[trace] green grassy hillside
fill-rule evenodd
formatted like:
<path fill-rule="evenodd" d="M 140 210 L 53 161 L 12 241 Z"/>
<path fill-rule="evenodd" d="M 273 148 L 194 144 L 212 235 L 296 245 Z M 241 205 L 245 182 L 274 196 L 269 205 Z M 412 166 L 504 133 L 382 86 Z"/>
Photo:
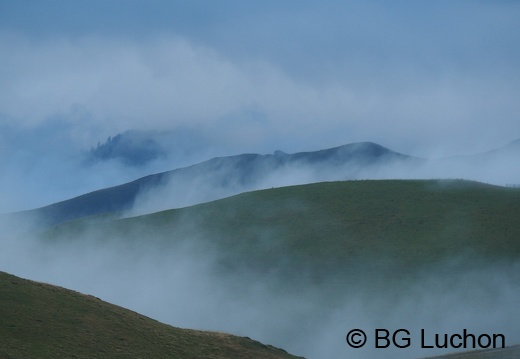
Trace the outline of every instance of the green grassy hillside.
<path fill-rule="evenodd" d="M 374 143 L 361 142 L 318 151 L 289 154 L 278 151 L 273 155 L 246 154 L 215 158 L 190 166 L 170 171 L 154 174 L 124 184 L 98 190 L 40 208 L 6 215 L 6 220 L 17 219 L 24 221 L 29 217 L 39 218 L 38 228 L 46 228 L 72 220 L 113 212 L 121 212 L 130 209 L 138 197 L 146 193 L 161 193 L 167 182 L 180 193 L 191 192 L 193 183 L 203 183 L 213 190 L 198 198 L 192 198 L 188 203 L 198 203 L 247 190 L 259 188 L 265 181 L 285 174 L 284 168 L 290 167 L 307 172 L 322 170 L 324 179 L 357 178 L 356 171 L 352 169 L 361 168 L 365 170 L 384 167 L 389 163 L 406 165 L 421 164 L 424 160 L 395 152 Z M 171 206 L 178 202 L 170 200 Z"/>
<path fill-rule="evenodd" d="M 315 299 L 309 315 L 330 314 L 333 308 L 341 308 L 350 297 L 363 298 L 363 303 L 372 315 L 385 314 L 389 304 L 399 305 L 404 299 L 423 298 L 435 294 L 432 300 L 443 300 L 443 295 L 456 289 L 455 308 L 479 308 L 480 295 L 486 292 L 485 300 L 493 300 L 487 293 L 494 290 L 495 278 L 514 285 L 520 282 L 520 274 L 517 263 L 520 258 L 520 190 L 460 180 L 394 180 L 388 181 L 354 181 L 322 183 L 250 192 L 205 204 L 119 220 L 74 221 L 45 232 L 44 237 L 48 244 L 83 243 L 88 246 L 116 248 L 124 253 L 161 253 L 161 258 L 174 261 L 176 257 L 167 254 L 189 247 L 189 260 L 194 262 L 211 260 L 211 278 L 237 298 L 243 298 L 249 284 L 261 283 L 270 290 L 265 296 L 287 292 L 295 298 L 302 293 L 312 293 Z M 342 335 L 342 327 L 334 330 L 331 335 Z M 513 316 L 512 308 L 503 308 Z M 430 326 L 429 322 L 421 322 L 421 326 Z"/>
<path fill-rule="evenodd" d="M 174 328 L 117 306 L 109 304 L 91 296 L 85 295 L 58 287 L 31 281 L 0 272 L 0 359 L 19 358 L 180 358 L 191 359 L 212 358 L 216 359 L 233 358 L 261 358 L 270 359 L 297 358 L 280 349 L 264 345 L 248 338 L 221 333 Z"/>
<path fill-rule="evenodd" d="M 289 277 L 295 282 L 305 272 L 305 278 L 316 282 L 358 277 L 360 272 L 377 282 L 412 275 L 439 263 L 455 258 L 465 266 L 478 268 L 485 262 L 506 262 L 520 257 L 520 190 L 460 180 L 416 180 L 375 181 L 371 180 L 321 183 L 250 192 L 205 204 L 138 217 L 95 224 L 95 232 L 88 221 L 73 222 L 46 232 L 47 240 L 73 240 L 88 232 L 90 241 L 124 241 L 126 245 L 161 246 L 166 252 L 168 247 L 186 241 L 200 241 L 199 247 L 210 246 L 220 251 L 220 269 L 232 271 L 240 270 L 266 274 L 275 270 L 279 278 Z"/>

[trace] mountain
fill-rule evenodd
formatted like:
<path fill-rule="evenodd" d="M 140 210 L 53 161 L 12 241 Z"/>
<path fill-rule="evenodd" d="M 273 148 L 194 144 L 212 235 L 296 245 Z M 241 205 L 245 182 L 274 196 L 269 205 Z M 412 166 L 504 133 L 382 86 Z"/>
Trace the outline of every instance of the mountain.
<path fill-rule="evenodd" d="M 161 323 L 131 311 L 102 301 L 98 298 L 47 284 L 30 281 L 0 271 L 0 354 L 0 358 L 168 358 L 196 359 L 201 358 L 227 359 L 244 358 L 287 359 L 296 358 L 283 350 L 263 344 L 246 337 L 239 337 L 223 333 L 175 328 Z"/>
<path fill-rule="evenodd" d="M 46 227 L 85 217 L 109 214 L 131 216 L 193 205 L 253 190 L 318 182 L 353 179 L 432 178 L 452 178 L 469 179 L 490 183 L 513 186 L 520 186 L 520 166 L 515 165 L 520 158 L 520 140 L 516 140 L 501 148 L 479 154 L 428 160 L 398 153 L 371 142 L 355 143 L 323 150 L 290 154 L 279 151 L 267 155 L 247 154 L 215 158 L 187 167 L 150 175 L 125 184 L 103 189 L 37 209 L 20 212 L 13 217 L 26 221 L 28 217 L 35 219 L 38 227 Z"/>
<path fill-rule="evenodd" d="M 18 217 L 32 216 L 39 219 L 42 226 L 49 226 L 84 217 L 131 210 L 135 204 L 141 204 L 145 213 L 171 208 L 181 207 L 225 197 L 250 190 L 330 180 L 341 180 L 359 178 L 364 178 L 371 170 L 376 171 L 385 166 L 394 166 L 398 164 L 413 164 L 422 163 L 420 159 L 398 153 L 373 143 L 366 142 L 352 144 L 319 151 L 288 154 L 278 151 L 270 155 L 248 154 L 215 158 L 192 166 L 147 176 L 128 183 L 96 191 L 44 207 L 19 213 Z"/>
<path fill-rule="evenodd" d="M 204 231 L 206 239 L 226 253 L 222 268 L 233 268 L 240 272 L 248 268 L 269 270 L 276 267 L 280 276 L 289 275 L 297 269 L 316 279 L 322 279 L 334 273 L 350 273 L 352 263 L 368 265 L 365 261 L 369 258 L 371 274 L 381 270 L 387 278 L 393 269 L 399 272 L 412 267 L 414 273 L 421 267 L 440 262 L 451 256 L 459 254 L 486 260 L 520 258 L 520 223 L 517 218 L 520 211 L 520 190 L 461 180 L 359 180 L 327 182 L 255 191 L 189 207 L 169 210 L 147 215 L 96 223 L 96 231 L 90 238 L 121 240 L 130 243 L 135 239 L 132 234 L 154 230 L 148 244 L 157 242 L 169 247 L 185 237 L 200 237 L 188 233 Z M 84 220 L 62 225 L 46 232 L 48 238 L 69 240 L 87 232 L 91 222 Z M 259 239 L 264 231 L 280 234 L 270 244 Z"/>
<path fill-rule="evenodd" d="M 225 333 L 176 328 L 166 325 L 124 308 L 104 302 L 98 298 L 44 283 L 36 282 L 0 272 L 0 316 L 2 320 L 0 327 L 0 358 L 55 358 L 64 357 L 87 358 L 173 358 L 194 359 L 202 358 L 225 359 L 229 358 L 282 359 L 298 358 L 278 348 L 244 337 L 233 336 Z M 476 351 L 433 357 L 429 359 L 517 359 L 520 354 L 520 345 L 502 349 Z"/>
<path fill-rule="evenodd" d="M 520 220 L 520 190 L 461 180 L 361 180 L 329 182 L 254 191 L 199 205 L 130 218 L 94 223 L 88 220 L 69 222 L 47 231 L 41 240 L 49 247 L 42 255 L 46 266 L 50 258 L 61 263 L 60 256 L 67 257 L 65 263 L 73 262 L 70 271 L 82 266 L 85 248 L 114 248 L 109 257 L 118 271 L 129 272 L 137 264 L 148 280 L 159 284 L 147 293 L 147 304 L 152 296 L 165 298 L 150 304 L 156 312 L 168 317 L 170 302 L 177 300 L 174 293 L 180 282 L 172 279 L 172 273 L 182 273 L 181 283 L 188 282 L 187 293 L 193 296 L 193 311 L 205 311 L 196 305 L 196 297 L 211 301 L 226 292 L 225 301 L 232 303 L 219 318 L 222 325 L 228 323 L 227 317 L 241 318 L 249 316 L 253 308 L 259 308 L 261 317 L 278 321 L 263 328 L 261 320 L 253 320 L 262 336 L 281 326 L 283 335 L 259 338 L 312 358 L 312 348 L 327 347 L 330 337 L 331 352 L 322 352 L 319 358 L 337 357 L 342 353 L 359 357 L 413 357 L 408 353 L 394 356 L 380 350 L 371 356 L 357 354 L 346 347 L 344 336 L 349 328 L 363 328 L 369 331 L 370 327 L 425 328 L 430 332 L 446 333 L 463 328 L 483 332 L 498 331 L 506 335 L 508 345 L 520 342 L 517 319 L 520 290 Z M 70 258 L 59 249 L 64 246 L 81 248 L 81 256 Z M 213 283 L 207 291 L 190 291 L 190 287 L 204 281 Z M 131 285 L 135 292 L 149 287 L 136 282 Z M 190 265 L 179 271 L 176 262 L 189 261 Z M 199 273 L 193 262 L 206 268 L 200 276 L 190 273 Z M 425 350 L 417 350 L 414 357 L 426 357 Z"/>

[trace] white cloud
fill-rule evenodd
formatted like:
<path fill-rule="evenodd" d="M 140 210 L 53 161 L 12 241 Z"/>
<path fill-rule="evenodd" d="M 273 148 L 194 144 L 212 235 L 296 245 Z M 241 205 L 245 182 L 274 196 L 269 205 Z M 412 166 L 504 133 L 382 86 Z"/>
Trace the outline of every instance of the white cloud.
<path fill-rule="evenodd" d="M 86 120 L 104 129 L 104 136 L 132 128 L 165 130 L 188 124 L 203 131 L 214 131 L 216 136 L 232 141 L 265 144 L 271 136 L 280 138 L 278 147 L 287 150 L 307 150 L 310 141 L 315 148 L 362 140 L 374 140 L 403 151 L 421 144 L 433 147 L 440 144 L 457 151 L 478 139 L 486 144 L 477 149 L 483 150 L 491 144 L 497 146 L 517 137 L 520 132 L 520 123 L 514 115 L 520 109 L 517 103 L 518 86 L 501 76 L 494 77 L 483 74 L 472 78 L 467 74 L 447 73 L 437 79 L 396 68 L 402 75 L 402 84 L 383 74 L 376 85 L 360 85 L 360 79 L 367 74 L 358 74 L 355 82 L 313 84 L 291 76 L 274 64 L 263 61 L 237 61 L 226 57 L 214 49 L 200 46 L 180 37 L 155 38 L 147 43 L 88 37 L 74 40 L 60 39 L 47 39 L 34 43 L 20 36 L 5 36 L 0 37 L 0 46 L 7 55 L 1 59 L 3 84 L 0 88 L 0 105 L 4 116 L 26 126 L 32 126 L 58 116 L 70 122 Z M 290 143 L 300 143 L 292 148 L 283 148 L 284 138 Z M 77 118 L 73 114 L 79 110 L 90 115 Z M 259 114 L 253 122 L 250 113 Z"/>
<path fill-rule="evenodd" d="M 148 26 L 136 15 L 140 10 L 131 6 L 122 21 L 123 27 L 137 26 L 128 34 L 116 31 L 112 23 L 90 22 L 73 8 L 61 8 L 56 4 L 47 20 L 33 26 L 15 17 L 26 13 L 19 8 L 0 30 L 0 125 L 32 133 L 21 142 L 6 138 L 10 132 L 0 133 L 0 161 L 10 164 L 11 175 L 22 189 L 24 181 L 49 178 L 48 174 L 27 170 L 27 164 L 16 167 L 12 154 L 22 151 L 39 164 L 39 168 L 72 174 L 77 166 L 70 163 L 70 155 L 129 129 L 174 130 L 184 128 L 197 133 L 197 138 L 206 139 L 201 145 L 207 158 L 248 152 L 269 153 L 279 149 L 290 153 L 328 148 L 351 142 L 373 141 L 403 153 L 426 157 L 478 152 L 499 147 L 520 136 L 519 103 L 520 86 L 518 60 L 519 52 L 515 36 L 517 7 L 502 2 L 497 6 L 461 2 L 457 5 L 437 4 L 389 7 L 377 2 L 306 4 L 296 11 L 289 5 L 275 5 L 253 12 L 240 6 L 228 12 L 198 14 L 205 20 L 187 17 L 184 24 Z M 67 14 L 82 24 L 77 28 L 64 18 Z M 187 14 L 194 10 L 188 6 L 177 10 Z M 111 18 L 109 13 L 103 13 L 102 22 Z M 46 165 L 52 157 L 55 166 Z M 157 15 L 157 8 L 147 15 Z M 42 29 L 46 23 L 51 30 Z"/>

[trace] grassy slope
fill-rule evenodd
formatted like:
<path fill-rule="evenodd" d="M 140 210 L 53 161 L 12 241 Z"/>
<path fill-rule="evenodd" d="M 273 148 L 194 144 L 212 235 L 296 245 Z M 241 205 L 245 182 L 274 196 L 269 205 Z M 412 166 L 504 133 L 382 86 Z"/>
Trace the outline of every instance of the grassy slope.
<path fill-rule="evenodd" d="M 359 271 L 386 282 L 393 272 L 403 276 L 455 256 L 466 257 L 466 264 L 477 268 L 485 261 L 515 259 L 520 256 L 520 190 L 464 181 L 361 181 L 331 182 L 250 192 L 205 204 L 122 220 L 96 224 L 97 235 L 88 237 L 102 240 L 118 238 L 131 244 L 169 247 L 175 243 L 197 238 L 221 249 L 221 264 L 224 269 L 248 269 L 257 273 L 265 273 L 277 268 L 277 275 L 297 280 L 301 273 L 315 281 L 358 276 Z M 78 236 L 88 227 L 88 221 L 78 221 L 57 228 L 46 233 L 48 238 L 69 240 Z"/>
<path fill-rule="evenodd" d="M 279 349 L 264 345 L 248 338 L 238 337 L 222 333 L 197 331 L 171 327 L 120 307 L 109 304 L 94 297 L 85 295 L 58 287 L 30 281 L 0 272 L 0 358 L 165 358 L 263 358 L 268 359 L 296 358 Z"/>
<path fill-rule="evenodd" d="M 251 273 L 263 276 L 276 268 L 275 277 L 284 286 L 319 284 L 324 286 L 324 293 L 328 290 L 339 291 L 358 283 L 365 291 L 368 286 L 379 292 L 382 285 L 400 289 L 407 278 L 420 279 L 422 273 L 430 273 L 432 268 L 439 270 L 436 265 L 454 257 L 465 258 L 456 264 L 464 270 L 481 268 L 487 263 L 506 263 L 520 258 L 520 190 L 464 181 L 433 181 L 355 181 L 322 183 L 252 192 L 201 205 L 106 223 L 96 224 L 97 235 L 90 236 L 88 240 L 123 240 L 129 245 L 161 246 L 166 251 L 177 242 L 198 240 L 220 249 L 220 269 L 229 273 Z M 55 240 L 76 238 L 89 224 L 80 221 L 49 231 L 47 236 Z M 469 358 L 498 358 L 482 353 Z M 451 276 L 454 271 L 448 270 L 439 275 Z"/>

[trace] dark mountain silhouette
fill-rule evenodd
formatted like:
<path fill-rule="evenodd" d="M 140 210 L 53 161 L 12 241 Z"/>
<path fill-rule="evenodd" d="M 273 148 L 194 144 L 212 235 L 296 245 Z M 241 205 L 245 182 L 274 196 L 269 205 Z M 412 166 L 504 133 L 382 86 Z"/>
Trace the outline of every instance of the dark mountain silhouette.
<path fill-rule="evenodd" d="M 247 191 L 266 188 L 325 181 L 380 178 L 466 178 L 487 182 L 489 177 L 509 167 L 505 184 L 519 184 L 520 178 L 516 181 L 517 167 L 513 164 L 520 158 L 520 139 L 511 142 L 504 147 L 475 155 L 457 156 L 435 160 L 427 160 L 399 153 L 371 142 L 354 143 L 323 150 L 290 154 L 277 150 L 272 155 L 246 154 L 214 158 L 191 166 L 146 176 L 131 182 L 108 188 L 102 189 L 44 207 L 8 215 L 23 219 L 30 216 L 38 219 L 39 226 L 46 227 L 89 216 L 103 215 L 108 213 L 121 214 L 132 209 L 138 203 L 142 208 L 130 215 L 149 213 L 165 209 L 182 207 L 217 199 Z"/>
<path fill-rule="evenodd" d="M 295 170 L 305 171 L 318 181 L 356 179 L 362 171 L 391 163 L 422 163 L 423 160 L 395 152 L 374 143 L 364 142 L 346 145 L 319 151 L 288 154 L 281 151 L 266 155 L 252 154 L 244 154 L 226 157 L 218 157 L 192 166 L 147 176 L 128 183 L 92 192 L 67 200 L 29 211 L 19 212 L 15 215 L 21 218 L 28 215 L 37 217 L 41 226 L 49 226 L 84 217 L 110 213 L 120 213 L 131 209 L 139 195 L 150 194 L 159 189 L 166 190 L 169 194 L 176 193 L 180 195 L 189 190 L 194 191 L 198 185 L 201 191 L 208 189 L 217 189 L 218 194 L 210 193 L 204 196 L 200 196 L 193 202 L 199 202 L 216 199 L 225 196 L 265 187 L 266 181 L 273 186 L 278 186 L 276 176 Z M 165 204 L 166 209 L 195 203 L 173 202 Z M 295 184 L 289 180 L 281 185 Z"/>

